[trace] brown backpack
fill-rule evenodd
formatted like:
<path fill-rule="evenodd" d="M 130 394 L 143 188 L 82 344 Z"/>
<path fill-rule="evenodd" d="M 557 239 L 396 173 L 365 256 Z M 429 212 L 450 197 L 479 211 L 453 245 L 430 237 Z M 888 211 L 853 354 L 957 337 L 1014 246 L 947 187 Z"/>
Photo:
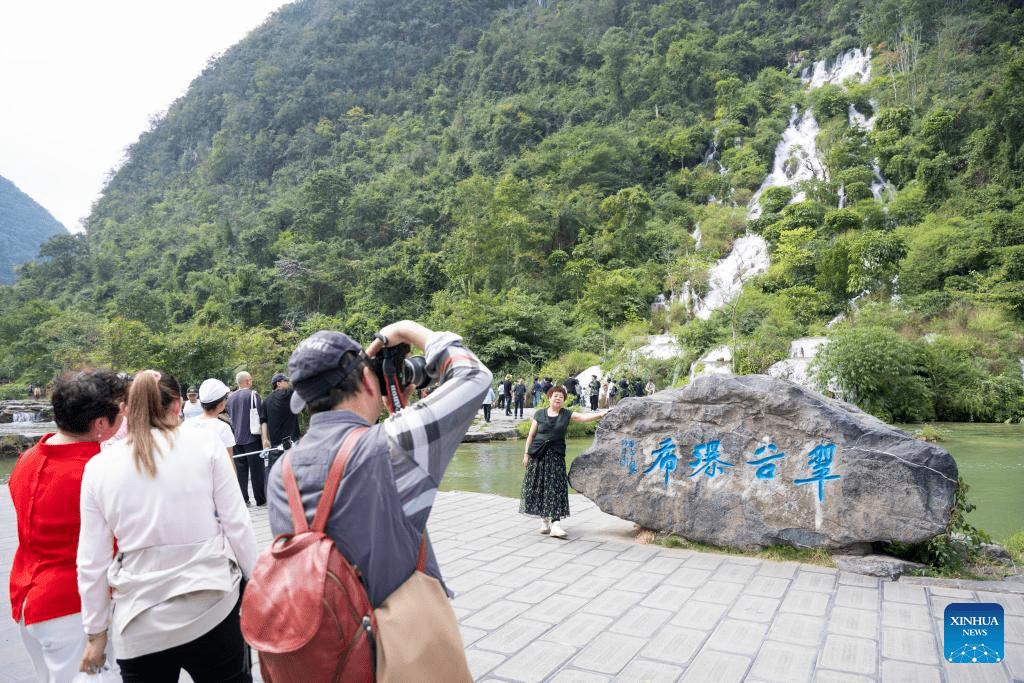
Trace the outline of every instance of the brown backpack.
<path fill-rule="evenodd" d="M 307 523 L 296 478 L 291 468 L 290 454 L 285 455 L 282 464 L 282 475 L 293 519 L 294 532 L 278 535 L 269 548 L 258 557 L 243 597 L 241 609 L 241 630 L 246 641 L 258 651 L 263 678 L 266 683 L 372 682 L 374 678 L 376 622 L 373 607 L 359 573 L 338 550 L 334 542 L 324 531 L 352 446 L 367 428 L 355 428 L 346 437 L 330 469 L 312 524 Z"/>

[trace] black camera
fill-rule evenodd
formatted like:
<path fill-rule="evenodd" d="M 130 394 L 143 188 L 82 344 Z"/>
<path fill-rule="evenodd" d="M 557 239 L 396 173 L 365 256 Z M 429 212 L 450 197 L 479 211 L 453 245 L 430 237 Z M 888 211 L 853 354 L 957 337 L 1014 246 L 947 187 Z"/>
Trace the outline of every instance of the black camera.
<path fill-rule="evenodd" d="M 430 386 L 431 380 L 426 371 L 426 359 L 422 356 L 408 356 L 411 349 L 410 344 L 403 344 L 383 347 L 376 356 L 370 359 L 370 365 L 378 379 L 382 395 L 388 400 L 389 407 L 398 410 L 405 405 L 403 389 L 412 384 L 417 390 Z"/>

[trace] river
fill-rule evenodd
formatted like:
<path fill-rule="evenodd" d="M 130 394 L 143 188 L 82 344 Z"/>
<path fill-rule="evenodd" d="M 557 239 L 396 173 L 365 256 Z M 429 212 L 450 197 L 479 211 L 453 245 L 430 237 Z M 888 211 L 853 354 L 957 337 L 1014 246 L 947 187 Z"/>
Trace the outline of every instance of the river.
<path fill-rule="evenodd" d="M 944 436 L 939 445 L 950 451 L 957 463 L 962 477 L 970 486 L 968 500 L 978 507 L 968 519 L 976 526 L 987 531 L 998 541 L 1004 541 L 1014 532 L 1024 530 L 1024 506 L 1020 497 L 1024 489 L 1024 425 L 952 423 L 935 423 Z M 519 498 L 523 473 L 522 460 L 524 442 L 520 440 L 464 444 L 459 449 L 442 482 L 442 490 L 462 490 L 495 494 L 513 498 Z M 567 446 L 567 462 L 571 461 L 590 446 L 591 440 L 570 440 Z M 14 460 L 0 460 L 0 483 L 5 483 Z M 906 430 L 914 429 L 914 425 L 903 425 Z"/>

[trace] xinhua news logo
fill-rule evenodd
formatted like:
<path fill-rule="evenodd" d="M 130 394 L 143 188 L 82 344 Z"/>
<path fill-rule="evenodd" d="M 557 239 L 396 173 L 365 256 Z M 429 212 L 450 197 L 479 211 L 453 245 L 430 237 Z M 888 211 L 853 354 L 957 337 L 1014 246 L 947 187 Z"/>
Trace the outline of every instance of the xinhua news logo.
<path fill-rule="evenodd" d="M 944 656 L 949 663 L 998 663 L 1004 659 L 1004 611 L 1001 605 L 994 603 L 951 603 L 944 610 Z"/>

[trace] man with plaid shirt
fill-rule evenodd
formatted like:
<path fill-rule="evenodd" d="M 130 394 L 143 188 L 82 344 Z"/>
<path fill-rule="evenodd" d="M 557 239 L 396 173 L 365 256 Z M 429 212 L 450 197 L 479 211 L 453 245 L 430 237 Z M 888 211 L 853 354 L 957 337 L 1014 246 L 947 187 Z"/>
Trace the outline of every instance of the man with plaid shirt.
<path fill-rule="evenodd" d="M 309 429 L 297 447 L 291 450 L 291 462 L 308 519 L 313 517 L 329 468 L 346 436 L 353 428 L 368 427 L 352 448 L 326 529 L 342 554 L 362 573 L 372 605 L 377 608 L 415 569 L 420 543 L 440 481 L 490 385 L 492 374 L 461 342 L 461 338 L 451 332 L 434 332 L 415 322 L 403 321 L 384 327 L 364 352 L 360 345 L 341 332 L 320 331 L 300 343 L 289 360 L 289 373 L 294 389 L 291 406 L 297 414 L 306 404 L 310 413 Z M 377 423 L 383 407 L 379 381 L 368 361 L 385 346 L 407 343 L 425 350 L 427 374 L 440 385 L 425 398 Z M 294 531 L 279 460 L 271 472 L 268 496 L 270 525 L 274 535 Z M 428 541 L 426 573 L 444 584 L 437 561 Z"/>

